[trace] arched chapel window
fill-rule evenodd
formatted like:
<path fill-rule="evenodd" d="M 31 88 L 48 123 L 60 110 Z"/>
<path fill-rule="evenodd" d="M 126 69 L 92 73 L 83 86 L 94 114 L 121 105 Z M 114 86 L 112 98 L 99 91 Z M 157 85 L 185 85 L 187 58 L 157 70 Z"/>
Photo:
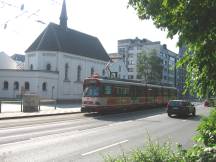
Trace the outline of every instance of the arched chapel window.
<path fill-rule="evenodd" d="M 121 66 L 119 66 L 119 72 L 121 72 Z"/>
<path fill-rule="evenodd" d="M 33 64 L 30 65 L 30 70 L 33 70 Z"/>
<path fill-rule="evenodd" d="M 91 71 L 91 75 L 95 74 L 94 73 L 94 68 L 92 66 Z"/>
<path fill-rule="evenodd" d="M 46 69 L 47 71 L 51 71 L 51 64 L 47 64 Z"/>
<path fill-rule="evenodd" d="M 77 81 L 80 81 L 81 79 L 81 67 L 82 66 L 78 65 L 77 70 Z"/>
<path fill-rule="evenodd" d="M 3 89 L 6 90 L 8 90 L 9 85 L 8 81 L 4 81 L 3 85 Z"/>
<path fill-rule="evenodd" d="M 42 86 L 42 90 L 45 91 L 47 90 L 47 83 L 45 82 L 43 82 Z"/>
<path fill-rule="evenodd" d="M 14 83 L 14 90 L 18 90 L 19 88 L 19 84 L 16 80 Z"/>
<path fill-rule="evenodd" d="M 67 62 L 65 65 L 65 80 L 68 80 L 68 73 L 69 67 Z"/>
<path fill-rule="evenodd" d="M 30 89 L 30 85 L 29 82 L 25 82 L 25 90 L 29 90 Z"/>
<path fill-rule="evenodd" d="M 105 75 L 105 69 L 103 69 L 102 74 L 104 77 Z"/>

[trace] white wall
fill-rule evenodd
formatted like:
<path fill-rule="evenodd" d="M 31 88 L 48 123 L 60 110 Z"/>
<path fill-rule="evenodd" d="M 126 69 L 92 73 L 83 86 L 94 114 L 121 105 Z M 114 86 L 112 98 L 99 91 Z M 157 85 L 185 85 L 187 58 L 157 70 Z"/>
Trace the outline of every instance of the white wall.
<path fill-rule="evenodd" d="M 51 71 L 55 71 L 59 72 L 59 76 L 57 85 L 56 89 L 57 93 L 56 94 L 58 99 L 81 99 L 83 87 L 83 80 L 91 75 L 91 68 L 94 68 L 94 72 L 100 74 L 98 75 L 102 75 L 102 72 L 107 62 L 93 59 L 79 56 L 67 53 L 59 52 L 38 51 L 36 52 L 27 53 L 26 56 L 27 56 L 25 64 L 25 69 L 30 69 L 30 65 L 32 64 L 34 68 L 34 70 L 41 70 L 46 71 L 46 65 L 49 63 L 51 66 Z M 77 82 L 77 69 L 80 64 L 81 68 L 81 80 Z M 68 80 L 65 80 L 65 66 L 66 62 L 68 65 Z M 46 96 L 46 93 L 40 92 L 45 96 Z M 43 78 L 38 79 L 41 81 Z"/>
<path fill-rule="evenodd" d="M 120 59 L 116 61 L 112 63 L 111 63 L 109 67 L 111 72 L 117 72 L 118 77 L 117 75 L 117 77 L 121 79 L 128 79 L 128 72 L 126 66 L 123 61 L 124 60 Z"/>
<path fill-rule="evenodd" d="M 59 88 L 58 98 L 61 99 L 81 99 L 83 88 L 83 80 L 91 75 L 91 68 L 94 68 L 94 72 L 100 74 L 98 75 L 102 75 L 102 70 L 105 68 L 106 62 L 89 58 L 79 56 L 71 54 L 65 53 L 60 53 L 59 56 L 58 62 L 59 76 L 58 88 Z M 81 68 L 81 80 L 77 82 L 77 69 L 80 64 Z M 65 80 L 65 64 L 67 63 L 69 67 L 68 70 L 68 80 Z"/>
<path fill-rule="evenodd" d="M 0 98 L 15 98 L 16 96 L 21 94 L 21 87 L 24 87 L 25 83 L 25 82 L 29 82 L 30 86 L 30 87 L 29 91 L 26 91 L 26 93 L 35 93 L 40 96 L 43 97 L 49 98 L 54 97 L 52 98 L 57 98 L 57 91 L 58 77 L 58 73 L 47 72 L 35 71 L 31 71 L 13 70 L 0 70 Z M 19 84 L 19 88 L 18 90 L 14 90 L 14 83 L 16 80 Z M 46 82 L 47 84 L 47 90 L 45 91 L 42 90 L 42 86 L 43 82 Z M 8 89 L 4 89 L 4 81 L 8 81 L 9 85 Z M 56 88 L 51 88 L 54 87 Z"/>

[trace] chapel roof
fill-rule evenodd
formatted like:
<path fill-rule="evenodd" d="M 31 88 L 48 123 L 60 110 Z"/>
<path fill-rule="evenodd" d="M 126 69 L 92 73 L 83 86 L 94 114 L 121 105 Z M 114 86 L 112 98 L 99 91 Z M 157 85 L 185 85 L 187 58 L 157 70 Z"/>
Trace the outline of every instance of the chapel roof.
<path fill-rule="evenodd" d="M 67 27 L 67 19 L 66 6 L 65 1 L 63 1 L 62 12 L 61 11 L 60 21 L 60 25 L 58 25 L 54 23 L 49 23 L 49 24 L 44 30 L 36 39 L 25 52 L 28 53 L 28 52 L 39 51 L 57 51 L 64 52 L 75 55 L 91 58 L 104 61 L 109 61 L 110 59 L 108 55 L 98 38 L 78 31 L 71 29 Z"/>

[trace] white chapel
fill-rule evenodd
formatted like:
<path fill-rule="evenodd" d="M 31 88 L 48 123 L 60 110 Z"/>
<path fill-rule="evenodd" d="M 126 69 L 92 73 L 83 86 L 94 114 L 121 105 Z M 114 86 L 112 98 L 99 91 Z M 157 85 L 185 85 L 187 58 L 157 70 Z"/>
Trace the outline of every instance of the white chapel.
<path fill-rule="evenodd" d="M 0 98 L 14 98 L 18 97 L 23 93 L 33 93 L 46 98 L 51 98 L 59 100 L 81 100 L 83 80 L 95 73 L 97 73 L 102 76 L 106 76 L 105 66 L 110 59 L 107 53 L 100 42 L 99 39 L 93 36 L 68 28 L 67 23 L 67 17 L 66 4 L 64 0 L 60 17 L 60 24 L 50 23 L 29 47 L 26 51 L 25 60 L 25 65 L 24 70 L 14 69 L 0 69 Z"/>

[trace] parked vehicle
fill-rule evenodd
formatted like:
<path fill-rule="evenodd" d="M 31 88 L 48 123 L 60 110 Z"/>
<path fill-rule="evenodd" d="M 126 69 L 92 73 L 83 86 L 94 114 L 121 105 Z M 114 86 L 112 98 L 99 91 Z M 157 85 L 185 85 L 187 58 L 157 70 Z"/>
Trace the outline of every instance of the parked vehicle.
<path fill-rule="evenodd" d="M 98 112 L 114 110 L 120 109 L 124 110 L 126 109 L 130 109 L 160 106 L 165 106 L 169 100 L 176 99 L 177 91 L 175 87 L 170 87 L 157 85 L 147 84 L 142 83 L 129 80 L 118 80 L 101 78 L 97 76 L 93 76 L 84 80 L 83 89 L 82 105 L 81 112 Z"/>
<path fill-rule="evenodd" d="M 204 102 L 204 106 L 207 107 L 212 107 L 216 105 L 216 103 L 215 105 L 216 99 L 212 98 L 208 98 L 210 99 L 206 99 Z"/>
<path fill-rule="evenodd" d="M 194 116 L 196 115 L 196 109 L 194 105 L 190 102 L 185 100 L 170 100 L 167 105 L 167 110 L 168 116 L 170 116 L 171 117 L 174 113 L 174 115 L 178 115 L 187 116 L 191 114 Z"/>

